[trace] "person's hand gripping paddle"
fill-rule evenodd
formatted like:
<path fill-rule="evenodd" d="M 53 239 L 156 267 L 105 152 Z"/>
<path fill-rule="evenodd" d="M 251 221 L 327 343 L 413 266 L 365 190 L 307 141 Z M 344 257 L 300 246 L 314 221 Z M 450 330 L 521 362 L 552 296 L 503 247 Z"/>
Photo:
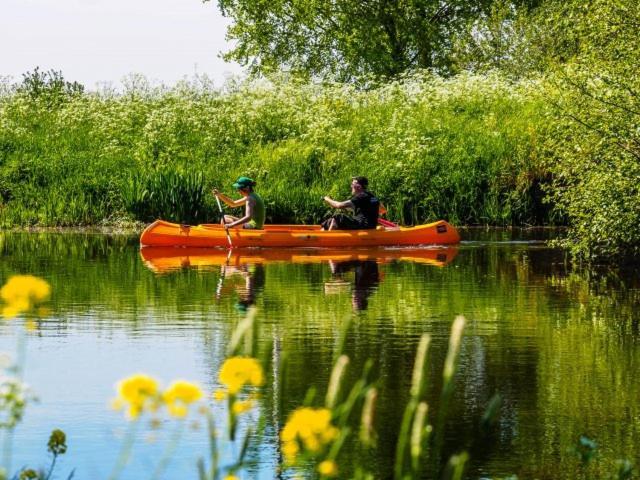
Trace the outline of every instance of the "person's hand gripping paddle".
<path fill-rule="evenodd" d="M 233 248 L 233 245 L 231 237 L 229 231 L 228 227 L 224 219 L 224 215 L 221 203 L 219 197 L 218 199 L 217 191 L 215 188 L 213 191 L 221 216 L 222 223 L 225 230 L 227 239 L 229 246 L 229 248 Z"/>

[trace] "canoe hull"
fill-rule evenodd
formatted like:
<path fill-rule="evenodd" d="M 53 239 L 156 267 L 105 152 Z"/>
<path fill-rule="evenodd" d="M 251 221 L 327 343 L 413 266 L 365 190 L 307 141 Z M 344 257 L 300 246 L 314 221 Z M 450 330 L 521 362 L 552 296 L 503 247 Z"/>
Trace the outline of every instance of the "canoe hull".
<path fill-rule="evenodd" d="M 251 230 L 236 228 L 229 229 L 233 247 L 281 247 L 334 248 L 380 246 L 439 245 L 450 245 L 459 243 L 460 237 L 456 229 L 445 221 L 440 221 L 420 226 L 394 229 L 346 230 L 322 231 L 319 226 L 301 225 L 269 225 L 263 230 Z M 229 247 L 225 231 L 220 225 L 208 224 L 193 226 L 175 224 L 161 220 L 157 220 L 146 228 L 139 239 L 142 246 L 209 247 Z"/>

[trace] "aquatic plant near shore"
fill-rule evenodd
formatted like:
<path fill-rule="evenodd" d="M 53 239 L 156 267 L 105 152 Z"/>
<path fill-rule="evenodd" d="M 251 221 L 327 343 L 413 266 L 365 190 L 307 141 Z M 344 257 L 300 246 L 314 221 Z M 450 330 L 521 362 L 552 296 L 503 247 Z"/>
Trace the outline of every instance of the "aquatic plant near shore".
<path fill-rule="evenodd" d="M 288 464 L 295 464 L 297 459 L 297 454 L 301 451 L 306 451 L 313 455 L 321 454 L 323 450 L 335 440 L 336 440 L 339 434 L 339 429 L 332 424 L 332 411 L 326 408 L 320 408 L 316 409 L 307 407 L 302 407 L 295 410 L 290 416 L 280 434 L 282 445 L 282 450 Z"/>
<path fill-rule="evenodd" d="M 47 470 L 42 469 L 38 470 L 32 469 L 34 468 L 23 467 L 17 476 L 14 476 L 13 479 L 24 480 L 51 480 L 56 464 L 57 460 L 60 455 L 64 455 L 67 451 L 66 436 L 65 432 L 59 429 L 54 429 L 51 433 L 47 445 L 47 450 L 52 456 L 51 462 Z M 71 480 L 75 474 L 73 470 L 66 479 Z M 0 480 L 5 480 L 1 473 L 0 475 Z"/>
<path fill-rule="evenodd" d="M 26 349 L 26 341 L 24 329 L 19 329 L 17 340 L 17 360 L 15 364 L 5 368 L 11 375 L 2 375 L 0 379 L 0 428 L 5 429 L 2 441 L 2 469 L 5 473 L 10 472 L 13 443 L 14 429 L 21 420 L 28 403 L 37 399 L 23 381 L 23 367 Z M 0 297 L 5 305 L 1 314 L 6 318 L 13 318 L 23 315 L 27 317 L 26 327 L 29 328 L 30 322 L 28 318 L 34 314 L 43 313 L 38 307 L 49 299 L 51 291 L 50 285 L 43 279 L 30 275 L 14 275 L 0 289 Z"/>
<path fill-rule="evenodd" d="M 203 393 L 199 386 L 184 380 L 175 380 L 162 395 L 162 399 L 170 414 L 175 417 L 183 417 L 187 415 L 189 406 L 198 401 L 203 397 Z"/>
<path fill-rule="evenodd" d="M 14 429 L 22 419 L 28 405 L 37 399 L 28 385 L 22 381 L 25 344 L 24 333 L 21 328 L 18 340 L 18 364 L 12 365 L 8 361 L 3 367 L 12 374 L 0 374 L 0 430 L 3 430 L 2 461 L 0 468 L 0 480 L 5 480 L 9 478 L 24 480 L 30 479 L 41 480 L 49 480 L 53 473 L 58 456 L 67 452 L 66 435 L 62 430 L 54 429 L 51 433 L 47 446 L 49 451 L 52 455 L 52 461 L 47 471 L 23 467 L 21 471 L 14 476 L 10 476 L 13 438 Z M 38 306 L 49 299 L 51 291 L 50 285 L 43 279 L 29 275 L 18 275 L 10 278 L 0 289 L 0 297 L 6 304 L 3 310 L 3 316 L 10 318 L 25 314 L 30 316 Z M 73 471 L 68 478 L 73 477 Z"/>
<path fill-rule="evenodd" d="M 148 410 L 156 411 L 159 402 L 158 387 L 158 383 L 155 379 L 143 374 L 137 374 L 120 381 L 117 386 L 118 396 L 112 403 L 113 409 L 121 409 L 128 405 L 127 415 L 132 419 L 136 419 L 143 411 Z"/>
<path fill-rule="evenodd" d="M 215 428 L 213 410 L 206 407 L 192 408 L 207 398 L 198 386 L 185 380 L 176 380 L 163 390 L 155 378 L 143 375 L 134 375 L 123 380 L 118 387 L 118 394 L 123 403 L 121 408 L 132 408 L 136 415 L 129 415 L 131 425 L 136 425 L 144 414 L 159 415 L 164 412 L 177 419 L 175 432 L 155 470 L 150 473 L 151 478 L 159 478 L 174 453 L 186 416 L 193 412 L 206 415 L 211 445 L 209 469 L 202 460 L 197 465 L 200 480 L 237 479 L 255 465 L 251 457 L 252 446 L 263 439 L 264 412 L 259 409 L 262 403 L 259 394 L 267 382 L 267 357 L 255 349 L 257 334 L 257 326 L 253 309 L 249 317 L 241 321 L 233 335 L 228 355 L 219 372 L 222 400 L 230 398 L 232 390 L 237 399 L 229 405 L 236 415 L 252 412 L 246 420 L 254 420 L 253 412 L 260 415 L 259 422 L 247 421 L 240 441 L 237 458 L 223 466 L 218 465 L 219 443 L 223 438 Z M 343 353 L 344 340 L 349 332 L 346 327 L 334 351 L 335 364 L 324 396 L 317 396 L 312 388 L 299 406 L 293 409 L 284 426 L 276 418 L 275 423 L 280 431 L 281 450 L 290 460 L 281 468 L 294 469 L 306 477 L 370 479 L 374 477 L 358 455 L 347 460 L 341 453 L 341 447 L 347 441 L 359 442 L 365 450 L 375 443 L 375 402 L 377 390 L 367 367 L 353 383 L 346 383 L 349 360 Z M 401 479 L 421 478 L 432 465 L 430 459 L 438 458 L 437 437 L 446 413 L 446 401 L 435 409 L 437 422 L 430 427 L 431 410 L 424 399 L 424 392 L 428 377 L 429 336 L 423 336 L 418 347 L 410 389 L 410 399 L 417 402 L 403 431 L 406 447 L 403 451 Z M 442 372 L 443 380 L 442 397 L 446 400 L 453 390 L 459 355 L 463 345 L 464 318 L 457 318 L 452 325 L 448 352 Z M 462 452 L 451 457 L 445 468 L 445 478 L 461 479 L 470 455 Z M 586 470 L 578 478 L 594 478 L 585 467 L 596 460 L 590 439 L 581 439 L 579 445 L 589 450 L 576 450 Z M 50 441 L 50 451 L 55 457 L 66 452 L 66 436 L 59 431 Z M 623 480 L 631 477 L 633 466 L 626 460 L 617 465 L 617 472 L 612 478 Z M 42 471 L 26 468 L 12 478 L 29 478 L 41 480 L 48 478 Z M 492 400 L 482 421 L 489 425 L 499 408 L 499 403 Z M 274 371 L 286 365 L 288 361 L 282 360 L 273 366 Z M 274 391 L 283 377 L 274 375 Z M 435 462 L 433 473 L 443 468 L 441 462 Z M 359 426 L 360 436 L 351 435 Z"/>
<path fill-rule="evenodd" d="M 360 378 L 350 387 L 343 383 L 350 359 L 341 352 L 350 326 L 346 321 L 336 353 L 336 358 L 322 406 L 314 406 L 315 392 L 313 388 L 308 391 L 302 406 L 292 410 L 279 433 L 282 454 L 285 462 L 281 468 L 308 473 L 309 467 L 319 478 L 329 478 L 345 475 L 360 479 L 372 478 L 366 466 L 360 464 L 361 458 L 352 459 L 353 467 L 345 468 L 345 472 L 340 471 L 340 450 L 355 429 L 360 435 L 353 437 L 353 441 L 360 442 L 364 450 L 375 445 L 375 401 L 378 392 L 370 378 L 371 362 L 367 362 Z M 399 456 L 401 468 L 395 475 L 398 480 L 418 477 L 425 450 L 424 446 L 432 429 L 427 423 L 428 407 L 423 398 L 427 377 L 425 368 L 430 337 L 424 336 L 418 349 L 411 388 L 411 398 L 399 440 Z M 218 393 L 220 397 L 237 395 L 243 387 L 259 388 L 264 383 L 263 370 L 257 358 L 232 356 L 224 362 L 220 372 L 220 380 L 228 389 L 224 394 Z M 465 319 L 459 317 L 453 323 L 448 355 L 443 372 L 444 383 L 443 392 L 450 393 L 457 365 Z M 247 353 L 256 354 L 251 348 L 256 335 L 255 312 L 252 311 L 248 318 L 240 322 L 232 337 L 230 355 L 243 346 L 248 348 Z M 455 474 L 462 475 L 467 456 L 464 452 L 453 461 Z M 243 468 L 244 452 L 229 473 L 234 474 Z M 405 451 L 403 445 L 409 445 L 410 469 L 404 470 Z M 282 372 L 288 367 L 285 355 L 275 367 Z M 201 479 L 216 478 L 214 474 L 207 476 L 201 467 Z M 243 441 L 242 453 L 245 451 L 251 428 Z M 229 427 L 235 429 L 233 418 Z M 442 412 L 438 418 L 443 419 L 446 414 Z M 440 466 L 435 465 L 435 472 L 439 472 Z"/>
<path fill-rule="evenodd" d="M 0 290 L 0 297 L 6 304 L 2 311 L 5 318 L 12 318 L 22 314 L 31 312 L 39 305 L 45 302 L 49 299 L 51 291 L 50 285 L 43 279 L 30 275 L 17 275 L 10 278 L 4 286 Z"/>
<path fill-rule="evenodd" d="M 137 428 L 141 415 L 148 413 L 158 417 L 164 408 L 170 416 L 179 420 L 174 432 L 152 475 L 154 479 L 159 477 L 166 468 L 180 440 L 184 424 L 183 420 L 188 415 L 190 406 L 203 398 L 203 393 L 199 385 L 183 380 L 176 380 L 164 391 L 159 388 L 159 382 L 154 378 L 145 374 L 135 374 L 120 381 L 116 386 L 118 395 L 112 402 L 112 407 L 116 410 L 126 409 L 126 414 L 131 423 L 124 440 L 116 463 L 109 477 L 110 480 L 118 479 L 129 459 L 136 439 Z M 160 424 L 155 417 L 151 424 Z"/>
<path fill-rule="evenodd" d="M 146 222 L 161 218 L 182 223 L 197 223 L 208 220 L 205 202 L 205 186 L 202 172 L 186 172 L 181 169 L 176 170 L 168 168 L 164 168 L 156 171 L 136 173 L 129 177 L 123 186 L 122 195 L 125 210 L 135 218 Z"/>
<path fill-rule="evenodd" d="M 248 357 L 230 357 L 223 364 L 219 374 L 219 379 L 221 383 L 225 385 L 229 394 L 234 395 L 238 394 L 244 385 L 251 385 L 258 388 L 264 384 L 264 377 L 263 370 L 257 359 Z"/>

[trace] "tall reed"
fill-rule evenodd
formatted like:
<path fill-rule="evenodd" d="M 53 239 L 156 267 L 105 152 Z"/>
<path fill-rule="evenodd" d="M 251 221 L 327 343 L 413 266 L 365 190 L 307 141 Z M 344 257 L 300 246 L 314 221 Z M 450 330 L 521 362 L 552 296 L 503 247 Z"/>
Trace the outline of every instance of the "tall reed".
<path fill-rule="evenodd" d="M 181 223 L 205 221 L 209 216 L 205 202 L 205 190 L 203 174 L 199 172 L 184 172 L 180 170 L 165 169 L 146 173 L 135 173 L 129 177 L 123 187 L 122 194 L 125 210 L 133 215 L 137 220 L 150 221 L 160 218 Z"/>

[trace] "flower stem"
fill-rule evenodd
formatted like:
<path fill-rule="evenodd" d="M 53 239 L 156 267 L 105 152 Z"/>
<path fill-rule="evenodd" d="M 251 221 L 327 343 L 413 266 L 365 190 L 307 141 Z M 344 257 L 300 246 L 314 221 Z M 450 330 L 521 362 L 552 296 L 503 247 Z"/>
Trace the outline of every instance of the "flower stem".
<path fill-rule="evenodd" d="M 129 459 L 134 444 L 138 423 L 138 419 L 131 421 L 130 425 L 122 445 L 118 459 L 111 473 L 108 478 L 108 480 L 116 480 L 126 465 Z"/>
<path fill-rule="evenodd" d="M 184 420 L 179 420 L 178 424 L 172 434 L 170 439 L 160 460 L 152 476 L 151 475 L 151 480 L 155 480 L 159 479 L 161 475 L 164 471 L 168 465 L 176 449 L 182 435 L 184 428 L 185 423 Z"/>

